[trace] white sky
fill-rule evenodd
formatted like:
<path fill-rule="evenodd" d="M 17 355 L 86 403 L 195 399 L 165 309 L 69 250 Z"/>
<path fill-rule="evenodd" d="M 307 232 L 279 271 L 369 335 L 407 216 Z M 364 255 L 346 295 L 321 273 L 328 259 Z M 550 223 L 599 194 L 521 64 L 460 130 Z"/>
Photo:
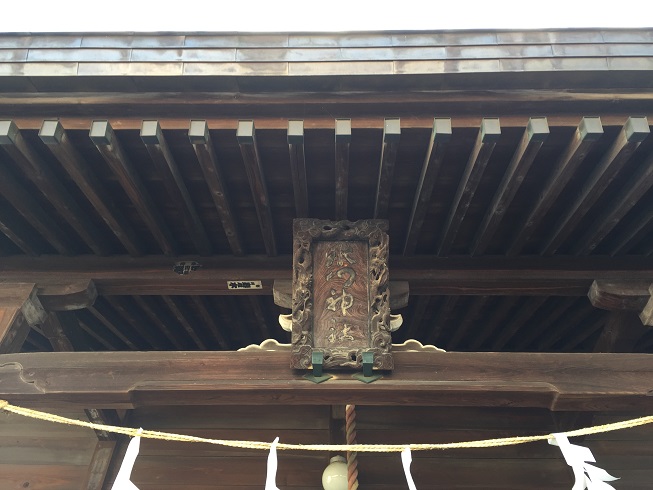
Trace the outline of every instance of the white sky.
<path fill-rule="evenodd" d="M 0 19 L 0 32 L 21 32 L 184 31 L 246 32 L 398 30 L 513 28 L 616 27 L 653 27 L 653 0 L 629 0 L 625 2 L 602 0 L 587 1 L 579 0 L 409 0 L 230 0 L 157 0 L 27 0 L 22 2 L 14 0 L 0 0 L 3 4 Z"/>

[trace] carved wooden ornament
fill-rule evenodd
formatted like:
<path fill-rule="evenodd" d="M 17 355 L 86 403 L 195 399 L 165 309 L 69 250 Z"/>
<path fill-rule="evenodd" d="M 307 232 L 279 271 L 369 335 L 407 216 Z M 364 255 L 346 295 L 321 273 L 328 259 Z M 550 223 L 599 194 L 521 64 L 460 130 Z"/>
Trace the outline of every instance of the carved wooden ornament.
<path fill-rule="evenodd" d="M 323 367 L 357 368 L 362 365 L 362 352 L 374 352 L 374 368 L 388 370 L 393 368 L 389 322 L 390 314 L 388 280 L 388 225 L 386 220 L 332 221 L 309 219 L 295 219 L 294 223 L 293 260 L 292 342 L 291 368 L 311 369 L 313 350 L 323 351 Z"/>

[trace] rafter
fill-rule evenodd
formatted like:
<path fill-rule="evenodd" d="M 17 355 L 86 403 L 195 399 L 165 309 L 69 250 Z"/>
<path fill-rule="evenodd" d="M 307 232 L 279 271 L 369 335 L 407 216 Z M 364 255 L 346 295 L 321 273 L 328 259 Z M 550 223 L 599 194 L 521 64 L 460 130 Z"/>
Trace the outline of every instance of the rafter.
<path fill-rule="evenodd" d="M 177 299 L 171 296 L 163 296 L 162 298 L 168 308 L 176 319 L 182 326 L 188 335 L 199 349 L 203 350 L 207 350 L 207 348 L 203 341 L 199 338 L 192 325 L 187 318 L 182 309 L 183 307 L 179 304 Z"/>
<path fill-rule="evenodd" d="M 74 246 L 70 237 L 59 228 L 52 218 L 12 174 L 11 171 L 0 164 L 0 193 L 25 219 L 58 253 L 66 255 L 71 254 L 76 251 Z"/>
<path fill-rule="evenodd" d="M 210 332 L 214 340 L 222 350 L 229 350 L 230 347 L 215 321 L 216 316 L 215 313 L 202 296 L 194 296 L 192 299 L 202 323 Z M 242 322 L 238 322 L 237 324 L 242 324 Z"/>
<path fill-rule="evenodd" d="M 643 140 L 647 137 L 650 131 L 646 117 L 631 117 L 623 127 L 617 138 L 587 179 L 581 192 L 571 206 L 567 206 L 565 215 L 558 221 L 554 232 L 550 235 L 541 248 L 541 253 L 549 255 L 555 253 L 587 213 L 598 200 L 614 178 L 617 173 L 627 162 Z"/>
<path fill-rule="evenodd" d="M 199 216 L 194 203 L 174 157 L 169 148 L 158 121 L 154 120 L 143 121 L 140 134 L 142 140 L 163 181 L 167 194 L 175 205 L 176 209 L 180 210 L 185 219 L 185 226 L 192 240 L 199 255 L 206 256 L 211 254 L 212 247 L 204 225 Z"/>
<path fill-rule="evenodd" d="M 350 148 L 351 140 L 351 119 L 336 119 L 335 124 L 335 220 L 343 220 L 347 218 L 348 206 L 349 163 Z"/>
<path fill-rule="evenodd" d="M 97 255 L 105 255 L 109 253 L 103 231 L 95 225 L 88 215 L 69 193 L 50 167 L 43 161 L 39 155 L 26 141 L 13 121 L 0 121 L 0 143 L 11 158 L 19 164 L 24 173 L 44 195 L 52 205 L 77 233 L 88 247 Z"/>
<path fill-rule="evenodd" d="M 0 206 L 0 231 L 20 249 L 28 255 L 35 256 L 39 256 L 39 250 L 43 248 L 45 243 L 42 239 L 27 226 L 23 223 L 20 223 L 18 218 L 8 207 Z"/>
<path fill-rule="evenodd" d="M 498 332 L 494 332 L 491 347 L 492 350 L 497 351 L 503 350 L 508 342 L 522 329 L 525 323 L 536 317 L 538 310 L 548 299 L 547 297 L 537 297 L 535 298 L 530 298 L 522 304 L 521 308 L 513 313 L 507 322 Z"/>
<path fill-rule="evenodd" d="M 172 255 L 176 253 L 177 244 L 162 216 L 152 200 L 149 193 L 132 163 L 123 149 L 109 122 L 110 121 L 93 121 L 89 135 L 96 147 L 116 176 L 122 187 L 142 218 L 163 252 L 168 255 Z"/>
<path fill-rule="evenodd" d="M 498 187 L 477 233 L 470 251 L 471 255 L 480 255 L 484 253 L 497 230 L 508 208 L 513 200 L 541 147 L 549 134 L 549 129 L 546 117 L 530 119 L 518 146 Z"/>
<path fill-rule="evenodd" d="M 268 256 L 277 256 L 277 249 L 272 216 L 270 199 L 260 157 L 253 121 L 239 121 L 236 136 L 240 147 L 243 160 L 253 198 L 263 239 Z"/>
<path fill-rule="evenodd" d="M 7 354 L 0 357 L 0 370 L 3 382 L 0 386 L 0 397 L 13 403 L 47 408 L 87 406 L 100 399 L 106 408 L 163 405 L 267 405 L 343 404 L 390 405 L 517 407 L 545 408 L 556 411 L 573 410 L 653 410 L 653 399 L 649 394 L 653 377 L 653 358 L 646 354 L 601 354 L 463 353 L 395 352 L 395 367 L 392 375 L 366 386 L 344 375 L 321 385 L 313 385 L 288 368 L 288 351 L 265 352 L 265 365 L 262 369 L 260 352 L 132 352 Z"/>
<path fill-rule="evenodd" d="M 239 256 L 244 255 L 244 252 L 235 217 L 232 211 L 226 184 L 222 175 L 206 121 L 200 120 L 191 120 L 188 134 L 214 203 L 233 254 Z"/>
<path fill-rule="evenodd" d="M 482 120 L 476 141 L 459 184 L 445 224 L 442 230 L 441 237 L 437 251 L 437 255 L 445 255 L 449 254 L 460 227 L 475 193 L 492 153 L 501 133 L 499 119 L 486 118 Z"/>
<path fill-rule="evenodd" d="M 593 225 L 578 242 L 578 246 L 573 249 L 575 253 L 582 255 L 591 253 L 626 215 L 632 209 L 637 205 L 640 200 L 653 186 L 653 152 L 651 152 L 645 160 L 635 170 L 630 178 L 618 193 L 607 208 L 595 221 Z"/>
<path fill-rule="evenodd" d="M 411 255 L 415 252 L 426 214 L 430 205 L 432 192 L 445 156 L 447 145 L 451 138 L 452 132 L 450 118 L 434 118 L 428 146 L 414 200 L 406 234 L 406 239 L 403 251 L 404 255 Z"/>
<path fill-rule="evenodd" d="M 99 180 L 71 142 L 66 132 L 60 122 L 56 120 L 45 120 L 42 125 L 39 132 L 39 137 L 47 146 L 89 201 L 97 211 L 101 217 L 130 254 L 134 256 L 142 255 L 143 249 L 136 232 L 112 199 L 108 196 Z"/>
<path fill-rule="evenodd" d="M 157 305 L 152 304 L 156 298 L 147 296 L 132 296 L 133 299 L 138 306 L 145 314 L 151 322 L 159 328 L 174 347 L 176 350 L 185 350 L 183 345 L 174 334 L 174 329 L 170 328 L 164 318 L 161 317 L 161 312 Z"/>
<path fill-rule="evenodd" d="M 386 118 L 384 121 L 383 142 L 379 168 L 376 196 L 374 211 L 374 218 L 381 219 L 387 218 L 389 204 L 394 172 L 395 163 L 399 146 L 401 131 L 399 118 Z"/>
<path fill-rule="evenodd" d="M 288 120 L 287 139 L 289 149 L 290 167 L 292 177 L 296 217 L 301 218 L 305 218 L 309 217 L 309 212 L 308 193 L 305 161 L 304 140 L 304 124 L 302 120 Z"/>
<path fill-rule="evenodd" d="M 450 351 L 456 350 L 463 338 L 468 335 L 469 330 L 473 323 L 477 323 L 479 319 L 478 317 L 480 312 L 487 304 L 491 296 L 481 296 L 477 298 L 472 298 L 472 302 L 465 314 L 461 322 L 455 327 L 454 332 L 447 346 L 447 350 Z"/>
<path fill-rule="evenodd" d="M 521 225 L 515 228 L 518 230 L 508 250 L 507 255 L 512 256 L 518 255 L 531 237 L 533 233 L 565 187 L 576 170 L 585 158 L 593 144 L 603 135 L 603 128 L 599 117 L 583 117 L 566 148 L 557 161 L 547 182 Z"/>

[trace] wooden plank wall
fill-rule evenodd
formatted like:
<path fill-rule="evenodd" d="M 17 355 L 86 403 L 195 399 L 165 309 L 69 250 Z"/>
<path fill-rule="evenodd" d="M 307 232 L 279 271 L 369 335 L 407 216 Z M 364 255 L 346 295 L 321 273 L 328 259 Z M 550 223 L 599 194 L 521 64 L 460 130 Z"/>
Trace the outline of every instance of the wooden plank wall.
<path fill-rule="evenodd" d="M 225 406 L 221 407 L 191 407 L 149 408 L 135 409 L 132 414 L 132 425 L 146 428 L 203 437 L 242 440 L 272 441 L 278 436 L 282 442 L 305 444 L 328 444 L 330 435 L 330 417 L 331 411 L 329 406 L 284 407 L 280 406 L 246 406 L 234 407 Z M 240 490 L 261 489 L 264 485 L 267 460 L 267 452 L 258 450 L 247 450 L 202 444 L 149 440 L 142 440 L 140 454 L 134 469 L 132 481 L 142 490 L 207 489 L 236 487 Z M 281 488 L 321 489 L 321 475 L 328 462 L 329 454 L 320 452 L 280 452 L 277 485 Z"/>
<path fill-rule="evenodd" d="M 0 411 L 0 489 L 21 489 L 25 488 L 43 490 L 85 490 L 84 485 L 89 467 L 97 442 L 97 437 L 92 430 L 79 427 L 68 426 L 32 419 L 2 411 Z M 85 416 L 82 410 L 74 412 L 48 411 L 67 417 L 84 420 Z"/>

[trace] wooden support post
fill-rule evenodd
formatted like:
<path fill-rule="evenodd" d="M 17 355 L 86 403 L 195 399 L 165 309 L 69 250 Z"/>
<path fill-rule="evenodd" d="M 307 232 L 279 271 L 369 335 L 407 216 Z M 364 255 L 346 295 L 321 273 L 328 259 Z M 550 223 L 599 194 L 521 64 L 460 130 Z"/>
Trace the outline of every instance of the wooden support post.
<path fill-rule="evenodd" d="M 415 196 L 407 230 L 403 253 L 405 255 L 414 255 L 426 214 L 431 203 L 431 195 L 442 164 L 447 146 L 452 134 L 451 118 L 434 118 L 428 147 Z"/>
<path fill-rule="evenodd" d="M 193 120 L 190 124 L 188 135 L 198 160 L 215 206 L 219 216 L 226 236 L 229 242 L 232 253 L 238 256 L 244 255 L 243 247 L 236 224 L 236 220 L 232 211 L 227 190 L 227 186 L 221 172 L 206 121 L 202 120 Z"/>
<path fill-rule="evenodd" d="M 254 202 L 263 239 L 268 256 L 277 256 L 277 249 L 271 210 L 271 205 L 256 139 L 254 121 L 238 121 L 237 137 L 250 186 Z"/>
<path fill-rule="evenodd" d="M 38 298 L 35 284 L 26 283 L 9 284 L 5 283 L 0 286 L 0 353 L 19 352 L 26 338 L 31 327 L 43 323 L 47 315 Z"/>
<path fill-rule="evenodd" d="M 492 153 L 501 133 L 499 119 L 494 118 L 490 119 L 486 118 L 482 120 L 477 139 L 469 158 L 448 215 L 446 223 L 443 228 L 442 234 L 437 251 L 437 255 L 448 255 L 451 250 L 460 227 L 475 193 Z"/>
<path fill-rule="evenodd" d="M 182 175 L 174 158 L 169 148 L 158 121 L 143 121 L 140 134 L 142 141 L 156 166 L 163 181 L 168 195 L 176 206 L 183 214 L 187 230 L 199 255 L 206 256 L 210 255 L 212 251 L 212 246 L 203 223 L 200 218 Z"/>
<path fill-rule="evenodd" d="M 335 186 L 335 220 L 343 220 L 347 219 L 348 202 L 349 160 L 349 153 L 351 141 L 351 119 L 336 119 L 335 124 L 335 177 L 336 181 Z"/>
<path fill-rule="evenodd" d="M 109 166 L 115 174 L 124 190 L 134 205 L 163 252 L 168 255 L 175 255 L 177 246 L 176 241 L 155 205 L 134 166 L 123 149 L 109 122 L 105 120 L 92 122 L 89 136 Z"/>
<path fill-rule="evenodd" d="M 394 168 L 398 150 L 401 132 L 399 118 L 387 118 L 384 120 L 383 143 L 379 168 L 375 205 L 373 218 L 378 219 L 383 219 L 387 218 L 388 212 L 388 208 L 394 173 Z"/>
<path fill-rule="evenodd" d="M 288 123 L 287 140 L 289 149 L 290 165 L 293 184 L 296 217 L 301 218 L 305 218 L 309 217 L 308 193 L 306 171 L 304 145 L 304 124 L 302 120 L 290 120 Z"/>

